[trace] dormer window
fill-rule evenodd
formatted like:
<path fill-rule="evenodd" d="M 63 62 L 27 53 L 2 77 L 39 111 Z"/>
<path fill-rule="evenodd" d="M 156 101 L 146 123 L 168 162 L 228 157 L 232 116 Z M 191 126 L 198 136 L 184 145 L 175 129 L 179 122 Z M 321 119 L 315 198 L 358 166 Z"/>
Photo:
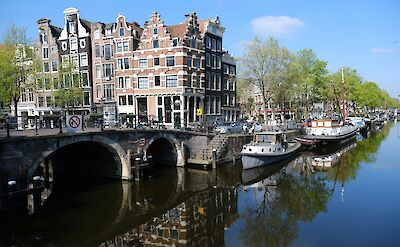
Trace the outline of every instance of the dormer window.
<path fill-rule="evenodd" d="M 196 37 L 192 37 L 191 43 L 191 47 L 193 48 L 197 48 L 197 42 Z"/>
<path fill-rule="evenodd" d="M 153 28 L 153 33 L 154 35 L 158 34 L 158 29 L 157 28 Z"/>
<path fill-rule="evenodd" d="M 77 42 L 77 37 L 71 37 L 70 40 L 70 49 L 73 50 L 77 50 L 78 48 L 78 44 L 77 46 L 78 40 Z"/>
<path fill-rule="evenodd" d="M 71 21 L 72 22 L 68 22 L 69 28 L 69 33 L 75 33 L 76 32 L 75 29 L 75 23 Z"/>
<path fill-rule="evenodd" d="M 119 36 L 124 36 L 125 35 L 125 31 L 123 27 L 122 26 L 119 30 Z"/>
<path fill-rule="evenodd" d="M 46 33 L 42 33 L 40 37 L 41 39 L 41 43 L 47 43 L 47 37 Z"/>
<path fill-rule="evenodd" d="M 179 42 L 179 39 L 178 38 L 174 38 L 173 41 L 173 46 L 177 46 Z"/>
<path fill-rule="evenodd" d="M 106 29 L 105 34 L 107 36 L 111 35 L 111 29 Z"/>
<path fill-rule="evenodd" d="M 98 29 L 96 29 L 94 34 L 94 38 L 96 39 L 100 39 L 100 30 Z"/>
<path fill-rule="evenodd" d="M 159 48 L 159 41 L 157 40 L 153 40 L 153 48 Z"/>

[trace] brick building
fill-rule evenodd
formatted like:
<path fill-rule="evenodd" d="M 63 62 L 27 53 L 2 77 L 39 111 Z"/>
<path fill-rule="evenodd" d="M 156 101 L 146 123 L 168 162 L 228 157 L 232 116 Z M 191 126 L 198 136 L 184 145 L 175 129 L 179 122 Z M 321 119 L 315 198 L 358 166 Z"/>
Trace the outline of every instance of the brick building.
<path fill-rule="evenodd" d="M 118 15 L 115 23 L 90 22 L 81 18 L 78 9 L 69 8 L 64 11 L 64 27 L 60 28 L 50 25 L 50 20 L 42 19 L 38 21 L 39 34 L 35 46 L 36 51 L 43 62 L 43 72 L 38 82 L 42 87 L 35 91 L 29 91 L 24 99 L 29 101 L 29 111 L 40 115 L 52 114 L 56 115 L 63 114 L 62 109 L 54 104 L 54 92 L 68 85 L 58 79 L 58 65 L 67 60 L 77 64 L 73 80 L 77 79 L 84 93 L 82 103 L 71 106 L 70 112 L 78 114 L 102 113 L 104 120 L 112 125 L 118 121 L 125 122 L 128 116 L 135 116 L 138 122 L 157 121 L 171 127 L 195 126 L 207 122 L 235 121 L 237 116 L 235 75 L 236 71 L 235 60 L 222 47 L 223 34 L 225 30 L 221 25 L 219 17 L 198 21 L 196 13 L 187 14 L 182 24 L 166 26 L 157 12 L 153 13 L 143 27 L 135 22 L 128 22 L 125 16 Z"/>

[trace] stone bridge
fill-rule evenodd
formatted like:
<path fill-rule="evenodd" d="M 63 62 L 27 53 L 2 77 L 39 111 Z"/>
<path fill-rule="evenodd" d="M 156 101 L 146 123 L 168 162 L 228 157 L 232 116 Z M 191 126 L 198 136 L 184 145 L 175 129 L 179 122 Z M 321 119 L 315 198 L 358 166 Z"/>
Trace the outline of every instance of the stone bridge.
<path fill-rule="evenodd" d="M 172 130 L 155 130 L 107 130 L 100 132 L 67 133 L 43 136 L 25 137 L 17 137 L 0 140 L 0 180 L 27 180 L 28 184 L 38 169 L 52 170 L 56 171 L 70 173 L 88 174 L 96 176 L 110 177 L 128 180 L 132 179 L 131 164 L 132 158 L 139 157 L 152 157 L 153 162 L 168 164 L 183 167 L 187 164 L 187 160 L 192 157 L 208 144 L 212 136 L 204 133 L 178 131 Z"/>

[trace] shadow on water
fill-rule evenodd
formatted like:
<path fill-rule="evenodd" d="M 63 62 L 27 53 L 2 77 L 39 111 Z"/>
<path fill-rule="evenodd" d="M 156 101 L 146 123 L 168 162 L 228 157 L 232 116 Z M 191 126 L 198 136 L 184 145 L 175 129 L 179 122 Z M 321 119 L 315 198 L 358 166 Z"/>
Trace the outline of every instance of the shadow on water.
<path fill-rule="evenodd" d="M 311 222 L 319 213 L 326 212 L 337 180 L 347 181 L 355 178 L 361 162 L 368 163 L 373 161 L 381 143 L 388 135 L 390 126 L 386 126 L 380 131 L 361 141 L 348 143 L 336 150 L 322 151 L 322 153 L 302 153 L 293 160 L 243 172 L 240 163 L 226 165 L 216 170 L 206 171 L 202 170 L 158 167 L 147 171 L 142 182 L 136 183 L 73 177 L 58 177 L 52 188 L 52 194 L 45 202 L 43 207 L 38 206 L 35 214 L 28 215 L 17 212 L 10 212 L 0 215 L 0 246 L 136 246 L 151 245 L 222 246 L 235 239 L 248 246 L 288 246 L 299 236 L 300 222 Z M 312 159 L 331 156 L 339 153 L 339 157 L 332 164 L 332 168 L 324 170 L 317 170 Z M 239 230 L 233 236 L 225 231 L 230 228 Z M 244 206 L 239 208 L 240 200 Z M 35 197 L 41 201 L 41 197 Z"/>

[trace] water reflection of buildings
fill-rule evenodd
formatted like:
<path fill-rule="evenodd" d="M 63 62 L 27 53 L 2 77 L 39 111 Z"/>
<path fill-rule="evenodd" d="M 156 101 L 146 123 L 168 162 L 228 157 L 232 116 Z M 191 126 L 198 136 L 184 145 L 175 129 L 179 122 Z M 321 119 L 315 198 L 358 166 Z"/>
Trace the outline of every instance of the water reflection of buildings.
<path fill-rule="evenodd" d="M 121 235 L 114 237 L 114 239 L 103 242 L 100 246 L 105 247 L 115 246 L 116 247 L 139 245 L 150 246 L 224 246 L 224 230 L 232 224 L 237 218 L 237 190 L 234 188 L 212 188 L 194 195 L 187 200 L 168 210 L 164 213 L 148 220 L 144 223 L 134 227 L 129 231 Z"/>

